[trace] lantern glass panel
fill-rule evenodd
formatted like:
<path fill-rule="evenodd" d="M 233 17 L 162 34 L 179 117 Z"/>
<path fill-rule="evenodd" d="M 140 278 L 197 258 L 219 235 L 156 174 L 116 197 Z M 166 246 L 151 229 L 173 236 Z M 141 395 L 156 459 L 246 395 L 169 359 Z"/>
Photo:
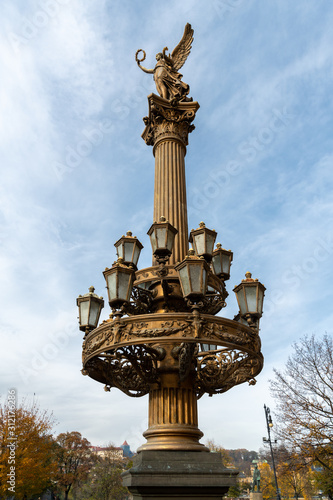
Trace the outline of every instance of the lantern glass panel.
<path fill-rule="evenodd" d="M 118 298 L 127 301 L 131 300 L 130 299 L 131 292 L 132 288 L 130 285 L 132 281 L 132 277 L 130 274 L 126 273 L 119 273 L 118 276 Z"/>
<path fill-rule="evenodd" d="M 81 301 L 79 305 L 80 311 L 80 321 L 82 326 L 87 325 L 88 325 L 89 304 L 89 300 L 83 300 L 85 301 Z"/>
<path fill-rule="evenodd" d="M 134 250 L 133 263 L 136 266 L 137 265 L 141 250 L 140 250 L 139 246 L 135 244 Z"/>
<path fill-rule="evenodd" d="M 207 344 L 200 344 L 201 348 L 202 353 L 203 352 L 207 352 L 217 350 L 217 345 Z"/>
<path fill-rule="evenodd" d="M 246 303 L 245 298 L 244 288 L 243 287 L 237 292 L 237 296 L 239 304 L 240 311 L 241 315 L 243 315 L 247 313 L 247 307 Z"/>
<path fill-rule="evenodd" d="M 201 255 L 207 253 L 206 250 L 206 240 L 205 233 L 203 232 L 193 236 L 193 242 L 195 250 L 197 255 Z"/>
<path fill-rule="evenodd" d="M 109 301 L 110 302 L 113 300 L 118 298 L 117 289 L 117 277 L 116 273 L 112 273 L 112 274 L 107 275 L 107 287 L 108 291 Z"/>
<path fill-rule="evenodd" d="M 174 243 L 175 233 L 171 230 L 168 231 L 167 242 L 167 247 L 171 254 L 173 247 Z"/>
<path fill-rule="evenodd" d="M 93 300 L 91 300 L 90 305 L 89 324 L 89 325 L 93 326 L 97 326 L 98 319 L 100 308 L 100 304 L 96 302 Z"/>
<path fill-rule="evenodd" d="M 157 249 L 162 249 L 166 247 L 166 232 L 167 228 L 164 226 L 160 227 L 156 227 L 155 231 L 156 233 Z"/>
<path fill-rule="evenodd" d="M 197 265 L 191 265 L 190 268 L 190 274 L 192 293 L 204 294 L 205 292 L 206 275 L 206 271 L 201 264 Z"/>
<path fill-rule="evenodd" d="M 124 260 L 123 250 L 123 246 L 121 243 L 117 245 L 115 245 L 116 247 L 116 251 L 118 259 L 119 258 L 123 258 Z"/>
<path fill-rule="evenodd" d="M 156 233 L 154 229 L 149 235 L 152 247 L 153 254 L 154 253 L 155 253 L 157 246 L 157 244 Z"/>
<path fill-rule="evenodd" d="M 186 264 L 184 267 L 179 270 L 179 274 L 181 283 L 183 290 L 184 296 L 186 296 L 190 294 L 192 290 L 191 289 L 189 278 L 189 272 L 188 267 Z"/>
<path fill-rule="evenodd" d="M 230 274 L 230 258 L 229 254 L 223 254 L 225 253 L 221 254 L 222 267 L 222 271 L 221 272 L 228 275 Z"/>
<path fill-rule="evenodd" d="M 212 259 L 212 263 L 215 274 L 218 275 L 222 274 L 224 272 L 223 267 L 222 261 L 223 255 L 222 257 L 221 253 L 217 253 L 219 254 L 213 256 Z"/>
<path fill-rule="evenodd" d="M 216 237 L 216 234 L 212 233 L 212 234 L 207 232 L 206 235 L 206 248 L 205 253 L 210 254 L 212 254 Z"/>
<path fill-rule="evenodd" d="M 257 311 L 257 286 L 247 286 L 245 290 L 247 300 L 248 310 L 249 313 L 256 313 Z"/>
<path fill-rule="evenodd" d="M 146 290 L 148 290 L 150 286 L 152 283 L 152 281 L 149 281 L 141 283 L 135 286 L 138 286 L 136 287 Z"/>
<path fill-rule="evenodd" d="M 258 294 L 258 312 L 261 316 L 263 312 L 263 306 L 264 294 L 264 290 L 263 290 L 260 288 L 259 287 Z"/>
<path fill-rule="evenodd" d="M 125 262 L 132 262 L 133 260 L 133 251 L 134 243 L 133 241 L 129 242 L 124 241 L 126 242 L 123 243 L 124 249 L 124 253 L 123 258 Z"/>

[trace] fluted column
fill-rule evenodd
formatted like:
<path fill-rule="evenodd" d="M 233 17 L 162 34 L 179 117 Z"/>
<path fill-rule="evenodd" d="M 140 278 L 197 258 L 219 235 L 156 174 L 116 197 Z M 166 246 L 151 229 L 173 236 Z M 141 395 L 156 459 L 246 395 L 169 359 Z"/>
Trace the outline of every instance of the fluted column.
<path fill-rule="evenodd" d="M 174 250 L 170 260 L 170 265 L 183 260 L 188 250 L 188 231 L 185 172 L 185 150 L 184 146 L 173 138 L 169 138 L 159 141 L 154 149 L 155 157 L 155 178 L 154 201 L 154 221 L 159 221 L 162 215 L 178 230 L 178 234 L 175 239 Z"/>
<path fill-rule="evenodd" d="M 203 435 L 198 426 L 198 422 L 197 399 L 194 380 L 195 376 L 193 364 L 185 379 L 181 380 L 179 376 L 179 367 L 180 359 L 173 354 L 174 350 L 174 344 L 164 345 L 166 356 L 160 363 L 159 370 L 160 373 L 159 382 L 152 384 L 149 393 L 149 425 L 147 430 L 143 434 L 147 441 L 138 451 L 147 450 L 177 450 L 208 451 L 208 449 L 198 441 Z M 190 358 L 187 362 L 194 363 Z"/>
<path fill-rule="evenodd" d="M 174 264 L 184 259 L 188 250 L 188 228 L 187 213 L 185 163 L 186 147 L 188 143 L 188 135 L 195 127 L 191 124 L 200 105 L 196 102 L 183 102 L 172 106 L 170 102 L 151 93 L 148 97 L 149 107 L 149 116 L 144 119 L 146 126 L 142 136 L 146 143 L 153 146 L 153 151 L 155 158 L 154 217 L 154 221 L 158 221 L 162 215 L 179 231 L 175 239 L 174 250 L 169 263 Z"/>

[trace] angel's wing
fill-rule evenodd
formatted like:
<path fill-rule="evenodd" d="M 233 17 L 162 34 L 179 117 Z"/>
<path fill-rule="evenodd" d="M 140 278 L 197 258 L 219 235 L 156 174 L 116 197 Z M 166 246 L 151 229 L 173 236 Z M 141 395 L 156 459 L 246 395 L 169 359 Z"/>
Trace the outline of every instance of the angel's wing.
<path fill-rule="evenodd" d="M 193 35 L 194 31 L 188 22 L 185 27 L 183 36 L 181 40 L 172 52 L 171 57 L 174 69 L 177 71 L 182 67 L 186 60 L 190 52 L 193 40 Z"/>

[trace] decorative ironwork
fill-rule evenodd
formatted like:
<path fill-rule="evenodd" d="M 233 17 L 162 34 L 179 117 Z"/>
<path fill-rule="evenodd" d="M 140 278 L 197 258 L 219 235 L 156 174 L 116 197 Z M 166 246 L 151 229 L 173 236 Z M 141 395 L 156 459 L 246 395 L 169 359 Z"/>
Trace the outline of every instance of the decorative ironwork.
<path fill-rule="evenodd" d="M 224 350 L 216 352 L 210 352 L 206 354 L 201 354 L 197 356 L 197 375 L 196 384 L 198 397 L 201 397 L 204 393 L 213 394 L 217 394 L 225 392 L 236 385 L 243 383 L 247 381 L 252 385 L 254 377 L 261 370 L 262 362 L 262 356 L 260 355 L 253 357 L 240 350 L 233 349 L 231 350 Z"/>
<path fill-rule="evenodd" d="M 129 303 L 122 306 L 122 310 L 125 314 L 132 315 L 138 315 L 152 312 L 153 297 L 153 293 L 151 291 L 147 290 L 137 287 L 133 287 L 132 292 L 131 299 Z"/>
<path fill-rule="evenodd" d="M 202 308 L 206 314 L 210 314 L 213 315 L 217 314 L 220 310 L 226 306 L 226 303 L 224 298 L 221 294 L 217 293 L 219 294 L 214 294 L 206 295 L 202 302 L 203 304 Z"/>
<path fill-rule="evenodd" d="M 126 394 L 133 397 L 140 397 L 148 393 L 150 384 L 158 381 L 157 361 L 162 359 L 165 355 L 165 351 L 160 348 L 155 349 L 144 346 L 131 345 L 126 347 L 122 347 L 112 351 L 103 353 L 96 358 L 89 360 L 85 367 L 86 374 L 106 384 L 107 389 L 114 387 L 119 389 Z"/>

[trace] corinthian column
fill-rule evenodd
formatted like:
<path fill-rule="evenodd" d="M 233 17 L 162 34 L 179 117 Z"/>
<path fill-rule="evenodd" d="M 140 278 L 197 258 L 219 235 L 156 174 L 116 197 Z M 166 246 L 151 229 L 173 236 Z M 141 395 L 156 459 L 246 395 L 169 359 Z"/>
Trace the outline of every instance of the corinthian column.
<path fill-rule="evenodd" d="M 169 101 L 151 93 L 148 97 L 149 107 L 149 116 L 144 118 L 146 126 L 142 136 L 147 145 L 152 145 L 155 158 L 154 216 L 154 221 L 158 221 L 162 215 L 179 231 L 175 239 L 174 250 L 169 263 L 174 264 L 184 259 L 188 250 L 188 229 L 187 212 L 185 166 L 186 147 L 188 143 L 188 135 L 194 128 L 192 122 L 200 105 L 196 102 L 178 102 L 174 105 Z"/>

